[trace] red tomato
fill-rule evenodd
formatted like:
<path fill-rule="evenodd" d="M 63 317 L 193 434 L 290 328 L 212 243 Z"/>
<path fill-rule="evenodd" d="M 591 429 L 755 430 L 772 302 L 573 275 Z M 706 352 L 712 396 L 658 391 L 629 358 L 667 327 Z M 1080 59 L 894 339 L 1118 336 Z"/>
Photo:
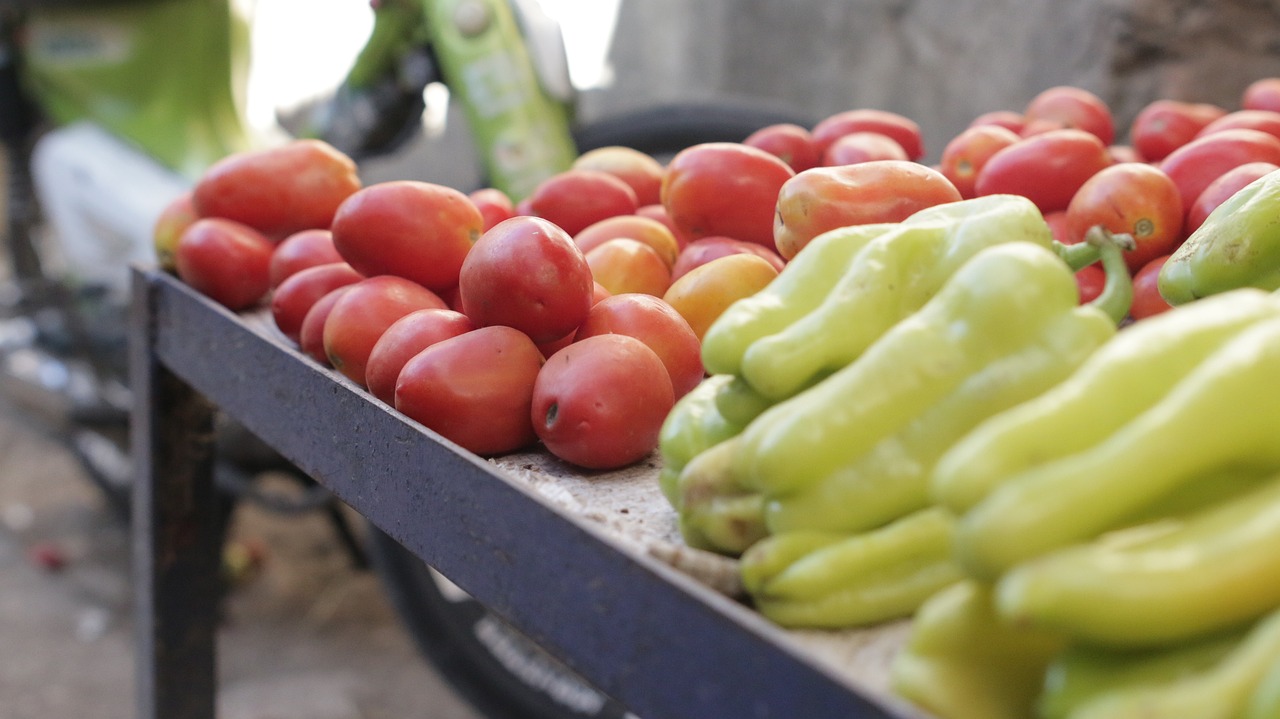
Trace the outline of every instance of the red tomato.
<path fill-rule="evenodd" d="M 477 206 L 462 192 L 442 185 L 412 180 L 379 182 L 357 192 L 339 208 L 332 225 L 333 238 L 339 253 L 356 269 L 368 277 L 386 274 L 403 277 L 434 291 L 443 291 L 458 284 L 459 271 L 472 246 L 480 236 L 484 220 Z"/>
<path fill-rule="evenodd" d="M 1269 162 L 1249 162 L 1225 172 L 1206 187 L 1188 209 L 1184 229 L 1184 235 L 1189 235 L 1201 226 L 1210 213 L 1231 196 L 1255 180 L 1280 168 L 1277 164 Z"/>
<path fill-rule="evenodd" d="M 1280 139 L 1257 130 L 1239 128 L 1223 130 L 1195 139 L 1176 150 L 1161 162 L 1160 166 L 1177 184 L 1183 200 L 1184 207 L 1191 207 L 1207 186 L 1231 168 L 1251 162 L 1268 162 L 1280 165 Z"/>
<path fill-rule="evenodd" d="M 975 181 L 975 195 L 980 196 L 995 194 L 1018 194 L 1032 200 L 1043 213 L 1065 209 L 1075 193 L 1090 177 L 1111 164 L 1106 145 L 1093 134 L 1077 129 L 1056 129 L 1025 138 L 993 154 L 980 171 Z"/>
<path fill-rule="evenodd" d="M 333 290 L 359 281 L 364 278 L 344 261 L 306 268 L 285 279 L 272 293 L 270 307 L 273 319 L 278 329 L 289 339 L 295 342 L 300 340 L 302 324 L 308 312 L 316 301 Z"/>
<path fill-rule="evenodd" d="M 272 288 L 277 287 L 284 279 L 303 269 L 320 265 L 344 261 L 334 245 L 331 232 L 327 229 L 310 229 L 294 233 L 276 245 L 271 258 L 270 267 L 270 283 Z"/>
<path fill-rule="evenodd" d="M 939 171 L 948 178 L 960 193 L 962 198 L 968 199 L 974 197 L 974 185 L 978 173 L 990 157 L 1000 150 L 1017 142 L 1020 138 L 1018 134 L 1004 126 L 992 124 L 970 126 L 958 134 L 945 146 L 940 158 Z"/>
<path fill-rule="evenodd" d="M 574 342 L 602 334 L 623 334 L 641 340 L 660 357 L 668 373 L 676 398 L 681 397 L 700 383 L 705 376 L 701 355 L 701 342 L 686 320 L 666 302 L 650 295 L 631 293 L 614 295 L 594 305 L 575 335 Z"/>
<path fill-rule="evenodd" d="M 536 440 L 530 418 L 534 385 L 544 360 L 534 343 L 522 332 L 506 326 L 492 326 L 477 329 L 433 344 L 408 360 L 399 374 L 394 391 L 394 404 L 397 410 L 471 452 L 481 455 L 494 455 L 514 451 L 533 444 Z"/>
<path fill-rule="evenodd" d="M 1197 138 L 1226 129 L 1241 128 L 1257 130 L 1276 137 L 1280 139 L 1280 112 L 1268 110 L 1238 110 L 1219 117 L 1208 124 L 1197 133 Z"/>
<path fill-rule="evenodd" d="M 1022 113 L 1008 110 L 998 110 L 980 114 L 970 122 L 969 127 L 992 125 L 1003 127 L 1021 136 L 1027 120 Z"/>
<path fill-rule="evenodd" d="M 779 189 L 796 173 L 784 161 L 765 151 L 739 143 L 720 142 L 694 145 L 679 152 L 669 163 L 662 187 L 662 203 L 677 233 L 690 241 L 704 236 L 721 235 L 756 243 L 773 249 L 773 215 Z"/>
<path fill-rule="evenodd" d="M 1130 145 L 1112 145 L 1108 147 L 1108 153 L 1113 164 L 1124 162 L 1145 162 L 1146 160 Z"/>
<path fill-rule="evenodd" d="M 551 453 L 565 461 L 589 469 L 612 469 L 632 464 L 649 455 L 656 447 L 660 429 L 674 403 L 674 393 L 667 371 L 658 355 L 640 340 L 623 334 L 602 334 L 576 341 L 550 357 L 538 375 L 533 388 L 533 401 L 530 415 L 537 436 Z"/>
<path fill-rule="evenodd" d="M 1079 294 L 1079 300 L 1082 305 L 1094 300 L 1100 295 L 1105 286 L 1106 274 L 1101 264 L 1097 263 L 1083 267 L 1075 273 Z"/>
<path fill-rule="evenodd" d="M 870 131 L 889 136 L 898 142 L 910 160 L 919 160 L 925 153 L 921 130 L 918 124 L 912 119 L 890 111 L 868 108 L 860 108 L 839 112 L 824 118 L 815 125 L 811 132 L 820 156 L 824 154 L 832 143 L 841 136 L 860 131 Z"/>
<path fill-rule="evenodd" d="M 159 267 L 170 272 L 176 271 L 174 252 L 182 232 L 200 217 L 194 206 L 191 192 L 184 192 L 169 202 L 160 212 L 153 226 L 153 245 Z"/>
<path fill-rule="evenodd" d="M 299 334 L 299 348 L 303 353 L 325 366 L 331 366 L 324 349 L 323 338 L 324 324 L 337 301 L 350 285 L 332 290 L 314 303 L 304 317 Z"/>
<path fill-rule="evenodd" d="M 1130 140 L 1136 150 L 1146 161 L 1155 162 L 1162 160 L 1172 152 L 1193 139 L 1199 131 L 1214 120 L 1226 114 L 1226 109 L 1207 103 L 1192 103 L 1166 99 L 1158 99 L 1144 106 L 1135 117 L 1130 127 Z"/>
<path fill-rule="evenodd" d="M 1083 237 L 1073 238 L 1069 231 L 1067 221 L 1067 212 L 1065 209 L 1044 214 L 1044 218 L 1051 231 L 1053 239 L 1064 244 L 1070 244 L 1080 241 Z"/>
<path fill-rule="evenodd" d="M 1133 299 L 1129 315 L 1135 320 L 1140 320 L 1169 310 L 1171 307 L 1160 294 L 1158 288 L 1158 277 L 1160 270 L 1167 260 L 1169 256 L 1162 256 L 1153 259 L 1139 270 L 1133 278 Z"/>
<path fill-rule="evenodd" d="M 1255 81 L 1246 87 L 1241 96 L 1241 108 L 1246 109 L 1258 109 L 1276 111 L 1280 112 L 1280 77 L 1265 77 Z"/>
<path fill-rule="evenodd" d="M 1123 163 L 1104 168 L 1087 180 L 1075 194 L 1066 211 L 1067 231 L 1073 242 L 1082 241 L 1089 228 L 1100 225 L 1112 233 L 1131 235 L 1137 245 L 1136 249 L 1125 252 L 1125 260 L 1131 272 L 1135 272 L 1156 256 L 1170 254 L 1182 240 L 1184 212 L 1180 193 L 1172 180 L 1160 168 L 1144 163 Z"/>
<path fill-rule="evenodd" d="M 652 246 L 636 240 L 621 237 L 606 241 L 584 254 L 594 280 L 614 295 L 626 293 L 641 293 L 661 297 L 671 283 L 671 266 Z"/>
<path fill-rule="evenodd" d="M 449 309 L 430 308 L 413 311 L 392 323 L 382 334 L 373 346 L 366 364 L 365 377 L 367 386 L 371 394 L 394 407 L 397 380 L 403 367 L 412 357 L 433 344 L 478 328 L 462 313 Z"/>
<path fill-rule="evenodd" d="M 638 206 L 660 202 L 660 189 L 664 167 L 658 160 L 647 154 L 626 146 L 608 146 L 587 151 L 578 157 L 572 164 L 572 169 L 594 170 L 614 175 L 630 186 L 635 193 Z"/>
<path fill-rule="evenodd" d="M 776 123 L 759 129 L 743 140 L 743 144 L 763 150 L 786 162 L 796 173 L 819 165 L 820 156 L 813 137 L 808 129 L 793 123 Z"/>
<path fill-rule="evenodd" d="M 269 292 L 269 263 L 275 245 L 267 237 L 251 227 L 232 220 L 220 218 L 202 218 L 189 225 L 180 236 L 174 252 L 175 267 L 179 278 L 196 290 L 233 311 L 243 310 L 258 304 Z"/>
<path fill-rule="evenodd" d="M 962 199 L 958 189 L 940 172 L 917 162 L 887 160 L 832 167 L 819 167 L 800 173 L 785 183 L 777 194 L 774 237 L 778 253 L 789 261 L 815 237 L 830 230 L 850 225 L 900 221 L 925 208 Z"/>
<path fill-rule="evenodd" d="M 538 184 L 528 198 L 530 211 L 534 215 L 550 221 L 572 236 L 593 223 L 612 216 L 634 214 L 639 205 L 636 193 L 626 182 L 614 175 L 596 170 L 571 169 L 555 174 Z"/>
<path fill-rule="evenodd" d="M 657 251 L 670 267 L 674 264 L 680 251 L 680 246 L 673 233 L 668 226 L 655 219 L 638 215 L 619 215 L 599 221 L 584 229 L 574 236 L 574 242 L 585 254 L 611 239 L 626 238 L 636 240 L 647 244 Z"/>
<path fill-rule="evenodd" d="M 706 237 L 690 243 L 681 252 L 672 268 L 671 280 L 674 282 L 690 271 L 715 259 L 732 254 L 744 253 L 756 255 L 766 260 L 780 273 L 786 262 L 776 252 L 760 245 L 726 237 Z"/>
<path fill-rule="evenodd" d="M 326 143 L 313 139 L 300 139 L 269 148 L 233 154 L 219 161 L 206 170 L 193 188 L 193 203 L 203 217 L 221 217 L 234 220 L 250 226 L 275 240 L 305 229 L 329 227 L 339 205 L 361 187 L 356 165 L 349 157 Z"/>
<path fill-rule="evenodd" d="M 822 164 L 826 166 L 846 165 L 876 160 L 909 160 L 908 155 L 897 142 L 888 136 L 877 132 L 859 131 L 840 136 L 830 144 L 822 157 Z"/>
<path fill-rule="evenodd" d="M 1105 145 L 1111 145 L 1115 138 L 1113 115 L 1107 103 L 1090 91 L 1074 86 L 1054 86 L 1043 91 L 1032 99 L 1024 110 L 1024 118 L 1027 123 L 1046 121 L 1058 123 L 1063 127 L 1083 130 L 1095 136 Z"/>
<path fill-rule="evenodd" d="M 330 364 L 341 373 L 361 386 L 366 386 L 365 371 L 368 358 L 373 346 L 389 326 L 403 316 L 419 309 L 434 308 L 446 308 L 444 301 L 428 289 L 407 279 L 392 275 L 380 275 L 361 280 L 349 286 L 330 311 L 325 321 L 323 331 L 323 347 Z"/>
<path fill-rule="evenodd" d="M 498 188 L 487 187 L 472 191 L 468 197 L 481 213 L 482 221 L 481 232 L 487 231 L 500 222 L 515 216 L 516 212 L 515 204 L 507 194 Z"/>
<path fill-rule="evenodd" d="M 460 274 L 459 290 L 464 311 L 478 326 L 507 325 L 525 332 L 536 343 L 553 341 L 573 332 L 585 317 L 591 305 L 594 283 L 590 268 L 583 254 L 566 231 L 546 219 L 529 216 L 517 216 L 498 225 L 482 236 L 466 259 Z"/>

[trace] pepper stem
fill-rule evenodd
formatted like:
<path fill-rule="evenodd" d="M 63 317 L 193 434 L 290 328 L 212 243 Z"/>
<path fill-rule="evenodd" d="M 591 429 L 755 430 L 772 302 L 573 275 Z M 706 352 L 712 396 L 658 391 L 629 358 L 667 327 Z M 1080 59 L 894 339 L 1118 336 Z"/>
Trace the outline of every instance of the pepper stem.
<path fill-rule="evenodd" d="M 1136 245 L 1131 235 L 1111 233 L 1102 226 L 1094 226 L 1086 232 L 1084 242 L 1080 243 L 1097 249 L 1105 274 L 1105 281 L 1103 289 L 1099 295 L 1088 304 L 1101 310 L 1114 320 L 1118 326 L 1127 318 L 1133 300 L 1133 289 L 1132 278 L 1123 254 L 1126 249 L 1131 249 Z"/>

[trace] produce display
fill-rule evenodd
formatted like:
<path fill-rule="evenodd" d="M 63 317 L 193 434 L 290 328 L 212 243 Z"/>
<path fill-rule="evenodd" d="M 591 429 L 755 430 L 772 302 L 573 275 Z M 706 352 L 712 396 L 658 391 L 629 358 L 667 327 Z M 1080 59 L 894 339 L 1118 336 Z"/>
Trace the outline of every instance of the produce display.
<path fill-rule="evenodd" d="M 408 180 L 361 184 L 356 163 L 319 140 L 298 140 L 225 158 L 156 220 L 155 241 L 160 265 L 232 312 L 264 312 L 300 353 L 463 450 L 487 457 L 534 450 L 607 483 L 610 471 L 648 462 L 685 545 L 730 561 L 747 604 L 783 628 L 829 631 L 909 621 L 909 633 L 888 667 L 894 692 L 943 719 L 1276 719 L 1280 711 L 1280 426 L 1274 391 L 1280 372 L 1280 79 L 1266 78 L 1243 91 L 1239 109 L 1160 98 L 1119 129 L 1106 103 L 1081 87 L 1049 87 L 1019 111 L 993 110 L 956 134 L 930 166 L 917 123 L 888 111 L 857 107 L 813 125 L 775 124 L 737 142 L 694 144 L 664 163 L 626 147 L 594 149 L 520 198 Z"/>

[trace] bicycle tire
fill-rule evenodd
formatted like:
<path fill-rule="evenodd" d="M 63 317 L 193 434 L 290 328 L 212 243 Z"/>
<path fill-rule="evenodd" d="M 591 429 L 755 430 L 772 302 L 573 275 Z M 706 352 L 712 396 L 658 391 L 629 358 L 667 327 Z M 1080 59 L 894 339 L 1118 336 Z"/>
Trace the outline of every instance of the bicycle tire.
<path fill-rule="evenodd" d="M 481 603 L 448 587 L 447 581 L 389 536 L 370 525 L 368 533 L 368 554 L 392 605 L 422 655 L 464 699 L 489 719 L 637 719 L 626 708 L 540 649 Z M 574 136 L 580 153 L 604 146 L 623 145 L 657 156 L 671 155 L 693 144 L 718 141 L 741 141 L 756 129 L 782 121 L 811 126 L 810 120 L 796 114 L 724 103 L 671 105 L 606 118 L 581 128 Z M 494 641 L 505 643 L 495 652 Z"/>

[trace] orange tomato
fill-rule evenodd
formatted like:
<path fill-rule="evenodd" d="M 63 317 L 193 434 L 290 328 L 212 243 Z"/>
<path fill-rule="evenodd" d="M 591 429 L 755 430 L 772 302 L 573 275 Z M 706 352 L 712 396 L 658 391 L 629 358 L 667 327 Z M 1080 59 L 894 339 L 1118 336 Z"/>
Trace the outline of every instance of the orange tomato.
<path fill-rule="evenodd" d="M 715 259 L 690 271 L 672 284 L 663 297 L 688 323 L 700 340 L 714 321 L 732 304 L 738 300 L 755 294 L 769 284 L 778 274 L 778 270 L 764 258 L 751 254 L 737 253 Z"/>

